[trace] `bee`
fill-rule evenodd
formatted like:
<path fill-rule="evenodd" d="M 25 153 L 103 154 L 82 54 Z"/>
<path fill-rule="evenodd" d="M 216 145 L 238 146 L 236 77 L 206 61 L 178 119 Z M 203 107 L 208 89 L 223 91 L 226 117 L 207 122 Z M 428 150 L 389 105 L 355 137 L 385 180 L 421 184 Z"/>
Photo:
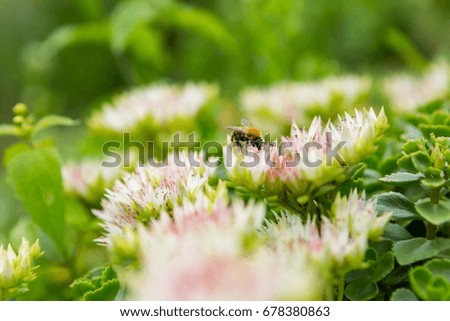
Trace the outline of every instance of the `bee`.
<path fill-rule="evenodd" d="M 242 118 L 241 123 L 242 127 L 232 126 L 228 126 L 227 129 L 232 130 L 231 139 L 233 146 L 239 147 L 242 151 L 246 151 L 247 147 L 251 146 L 256 148 L 260 151 L 263 146 L 264 142 L 261 131 L 252 125 L 251 121 L 247 118 Z"/>

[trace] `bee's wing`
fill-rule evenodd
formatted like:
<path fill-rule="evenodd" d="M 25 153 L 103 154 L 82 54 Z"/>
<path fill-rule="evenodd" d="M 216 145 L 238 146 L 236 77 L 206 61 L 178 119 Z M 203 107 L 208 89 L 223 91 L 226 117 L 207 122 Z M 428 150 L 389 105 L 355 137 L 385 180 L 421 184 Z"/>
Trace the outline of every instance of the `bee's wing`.
<path fill-rule="evenodd" d="M 233 126 L 227 126 L 226 128 L 233 131 L 239 131 L 237 132 L 245 133 L 245 132 L 241 127 Z"/>
<path fill-rule="evenodd" d="M 246 127 L 253 127 L 252 122 L 247 118 L 245 117 L 241 119 L 241 124 Z"/>

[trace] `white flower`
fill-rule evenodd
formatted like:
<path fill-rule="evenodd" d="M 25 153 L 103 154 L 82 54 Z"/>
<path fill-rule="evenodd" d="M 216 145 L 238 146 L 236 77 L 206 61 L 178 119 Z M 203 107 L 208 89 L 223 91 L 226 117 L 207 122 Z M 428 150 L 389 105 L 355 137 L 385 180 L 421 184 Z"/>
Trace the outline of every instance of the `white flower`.
<path fill-rule="evenodd" d="M 263 158 L 267 155 L 253 147 L 248 147 L 249 154 L 239 152 L 233 149 L 230 149 L 231 143 L 229 141 L 228 145 L 224 147 L 223 151 L 224 159 L 224 163 L 229 179 L 237 186 L 243 186 L 251 190 L 259 190 L 266 180 L 267 178 L 267 173 L 270 168 L 267 161 Z"/>
<path fill-rule="evenodd" d="M 278 133 L 282 132 L 282 127 L 287 126 L 294 120 L 303 122 L 306 119 L 310 119 L 311 115 L 319 113 L 328 117 L 333 117 L 339 113 L 347 110 L 363 102 L 366 96 L 368 96 L 371 86 L 371 78 L 364 76 L 349 76 L 333 77 L 327 78 L 317 82 L 291 83 L 278 84 L 268 88 L 252 88 L 244 90 L 241 96 L 241 104 L 246 115 L 250 115 L 258 126 L 271 132 Z"/>
<path fill-rule="evenodd" d="M 390 218 L 390 213 L 385 213 L 377 217 L 375 210 L 375 203 L 371 201 L 366 202 L 364 193 L 360 198 L 355 190 L 347 197 L 337 196 L 331 211 L 331 217 L 322 217 L 318 224 L 315 218 L 303 223 L 299 217 L 292 214 L 286 213 L 278 216 L 276 223 L 268 222 L 265 232 L 268 238 L 279 248 L 295 248 L 307 252 L 309 256 L 323 267 L 325 276 L 329 273 L 334 275 L 363 267 L 364 256 L 368 247 L 369 240 L 377 240 L 382 236 L 384 229 Z"/>
<path fill-rule="evenodd" d="M 320 298 L 321 286 L 314 271 L 300 252 L 294 255 L 274 251 L 269 248 L 259 248 L 249 253 L 245 240 L 261 226 L 265 211 L 264 204 L 250 203 L 246 205 L 239 199 L 233 199 L 230 207 L 219 201 L 211 212 L 206 209 L 201 201 L 190 203 L 186 202 L 181 206 L 174 209 L 173 220 L 168 215 L 163 215 L 149 229 L 140 229 L 141 254 L 144 263 L 138 272 L 127 277 L 131 298 L 135 300 L 267 300 L 284 299 L 311 300 Z"/>
<path fill-rule="evenodd" d="M 372 108 L 368 111 L 364 108 L 361 112 L 356 109 L 354 118 L 346 113 L 344 117 L 339 117 L 336 126 L 330 121 L 324 126 L 320 117 L 316 117 L 312 122 L 309 129 L 301 129 L 293 122 L 290 136 L 282 139 L 284 151 L 280 150 L 276 147 L 268 147 L 260 150 L 250 149 L 251 156 L 244 156 L 240 153 L 232 153 L 229 148 L 224 150 L 225 166 L 229 179 L 237 186 L 243 187 L 254 192 L 258 192 L 267 197 L 277 195 L 283 200 L 286 190 L 296 197 L 301 196 L 312 187 L 320 187 L 338 178 L 344 178 L 349 166 L 355 165 L 376 149 L 376 142 L 388 126 L 387 119 L 382 108 L 378 116 Z M 337 151 L 334 158 L 331 152 L 333 149 Z M 227 165 L 228 158 L 232 160 L 231 164 Z M 256 160 L 255 164 L 250 164 L 252 160 Z"/>
<path fill-rule="evenodd" d="M 37 277 L 34 272 L 37 267 L 33 266 L 33 260 L 43 255 L 40 248 L 38 239 L 31 247 L 27 240 L 23 239 L 17 255 L 9 243 L 6 249 L 0 244 L 0 300 L 11 297 L 14 297 L 19 294 L 21 289 L 26 289 L 26 283 L 33 280 Z"/>
<path fill-rule="evenodd" d="M 127 174 L 120 180 L 115 183 L 112 189 L 107 191 L 105 198 L 101 201 L 101 210 L 93 210 L 94 214 L 103 221 L 101 225 L 105 230 L 105 235 L 98 242 L 111 246 L 111 238 L 129 228 L 134 229 L 141 223 L 146 224 L 153 219 L 158 218 L 161 213 L 166 211 L 171 213 L 174 207 L 186 198 L 191 200 L 201 196 L 204 192 L 208 199 L 213 199 L 220 193 L 224 186 L 213 191 L 207 183 L 211 172 L 202 164 L 195 166 L 188 159 L 188 155 L 181 154 L 177 157 L 171 153 L 166 166 L 157 167 L 147 166 L 138 168 L 135 172 Z M 180 166 L 181 162 L 185 167 Z"/>
<path fill-rule="evenodd" d="M 389 77 L 384 80 L 382 87 L 385 94 L 388 98 L 393 108 L 405 111 L 413 111 L 419 107 L 437 100 L 444 99 L 450 95 L 450 65 L 444 60 L 440 60 L 431 64 L 421 77 L 405 74 L 401 74 Z"/>
<path fill-rule="evenodd" d="M 217 95 L 217 87 L 204 84 L 195 84 L 189 83 L 184 86 L 166 85 L 156 85 L 145 88 L 133 90 L 120 96 L 111 104 L 105 104 L 100 111 L 94 114 L 89 122 L 90 127 L 96 129 L 107 129 L 114 132 L 130 132 L 141 126 L 145 127 L 160 126 L 180 117 L 187 118 L 192 118 L 205 106 L 213 100 Z"/>
<path fill-rule="evenodd" d="M 70 162 L 63 166 L 62 173 L 65 192 L 70 195 L 74 195 L 91 204 L 97 204 L 104 194 L 106 189 L 111 188 L 116 180 L 122 176 L 125 172 L 123 168 L 119 165 L 114 167 L 104 167 L 101 160 L 87 159 L 80 163 Z"/>

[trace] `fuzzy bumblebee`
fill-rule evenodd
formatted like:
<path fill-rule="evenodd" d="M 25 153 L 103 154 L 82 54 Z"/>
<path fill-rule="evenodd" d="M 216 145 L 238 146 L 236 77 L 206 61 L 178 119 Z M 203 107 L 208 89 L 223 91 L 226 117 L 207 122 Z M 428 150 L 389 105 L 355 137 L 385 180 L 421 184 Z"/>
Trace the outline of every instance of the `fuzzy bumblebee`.
<path fill-rule="evenodd" d="M 233 146 L 239 147 L 243 152 L 249 147 L 256 147 L 259 151 L 263 146 L 264 142 L 261 131 L 252 125 L 251 121 L 247 118 L 242 118 L 241 123 L 242 127 L 232 126 L 228 126 L 227 129 L 232 130 L 231 139 Z"/>

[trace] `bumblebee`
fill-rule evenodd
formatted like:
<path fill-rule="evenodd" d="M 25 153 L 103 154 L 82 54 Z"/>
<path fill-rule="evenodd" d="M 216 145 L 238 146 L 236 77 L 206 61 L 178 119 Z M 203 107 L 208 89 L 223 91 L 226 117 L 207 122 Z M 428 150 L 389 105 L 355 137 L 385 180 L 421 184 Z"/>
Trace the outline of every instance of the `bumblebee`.
<path fill-rule="evenodd" d="M 247 118 L 242 118 L 241 123 L 242 127 L 232 126 L 228 126 L 227 129 L 232 130 L 231 139 L 233 146 L 239 147 L 242 151 L 246 151 L 247 147 L 251 146 L 256 147 L 259 151 L 263 146 L 264 142 L 261 131 L 252 125 L 251 121 Z"/>

